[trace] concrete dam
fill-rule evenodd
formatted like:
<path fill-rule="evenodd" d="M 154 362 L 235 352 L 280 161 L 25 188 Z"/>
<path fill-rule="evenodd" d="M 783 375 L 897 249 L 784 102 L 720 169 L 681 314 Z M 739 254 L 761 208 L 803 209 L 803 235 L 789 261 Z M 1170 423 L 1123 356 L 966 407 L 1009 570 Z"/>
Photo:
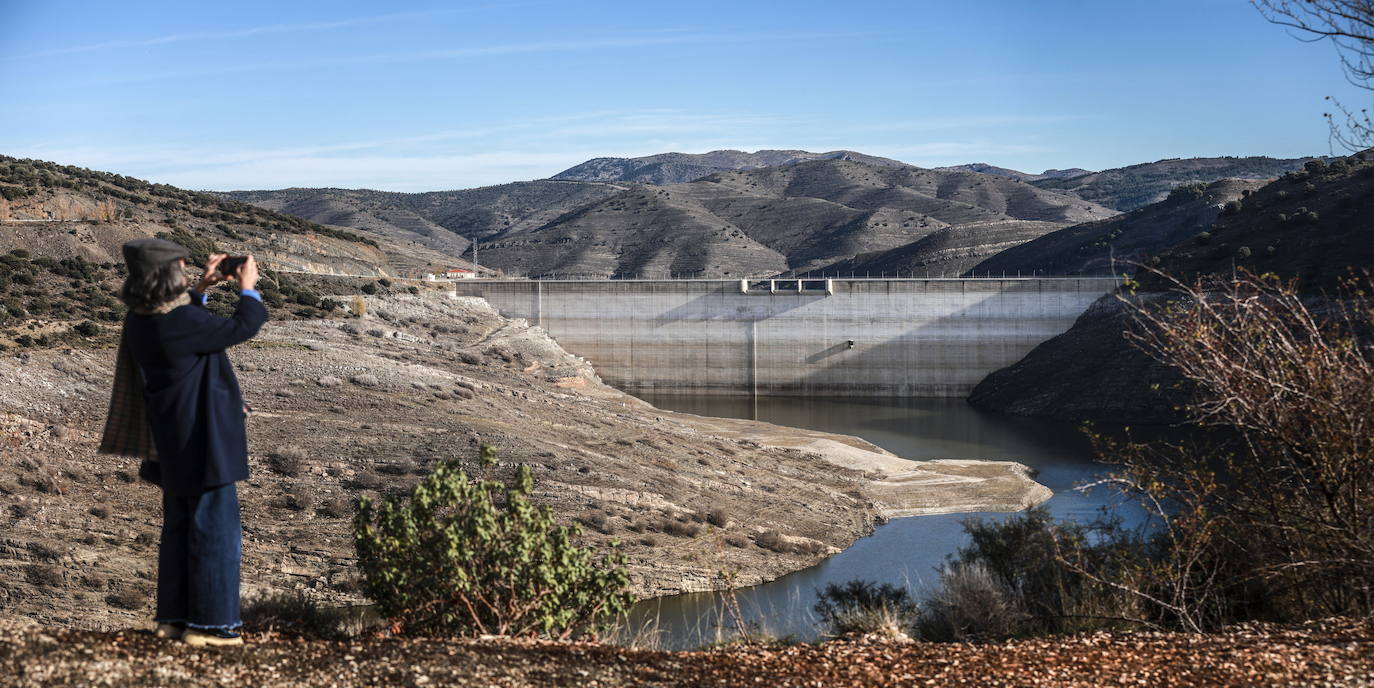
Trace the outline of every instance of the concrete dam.
<path fill-rule="evenodd" d="M 504 316 L 524 319 L 541 326 L 568 351 L 591 361 L 606 382 L 631 393 L 946 397 L 965 396 L 989 373 L 1017 361 L 1039 343 L 1066 330 L 1092 302 L 1115 287 L 1115 278 L 1086 278 L 730 280 L 474 280 L 455 283 L 457 295 L 483 297 Z"/>

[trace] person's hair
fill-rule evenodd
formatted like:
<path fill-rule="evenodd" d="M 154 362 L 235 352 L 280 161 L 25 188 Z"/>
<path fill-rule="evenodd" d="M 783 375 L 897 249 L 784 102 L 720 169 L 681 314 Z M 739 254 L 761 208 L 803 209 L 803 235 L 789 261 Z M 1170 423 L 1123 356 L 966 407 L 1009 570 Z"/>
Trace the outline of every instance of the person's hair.
<path fill-rule="evenodd" d="M 175 298 L 187 288 L 183 269 L 179 259 L 170 261 L 150 271 L 130 270 L 121 291 L 121 299 L 132 311 L 150 311 Z"/>

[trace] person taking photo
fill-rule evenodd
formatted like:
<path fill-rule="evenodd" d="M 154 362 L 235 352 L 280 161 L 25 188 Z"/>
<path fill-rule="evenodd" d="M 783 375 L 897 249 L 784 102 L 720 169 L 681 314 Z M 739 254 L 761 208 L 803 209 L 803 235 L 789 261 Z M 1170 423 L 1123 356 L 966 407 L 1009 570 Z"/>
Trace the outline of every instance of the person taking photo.
<path fill-rule="evenodd" d="M 176 243 L 155 238 L 131 241 L 122 248 L 129 271 L 120 296 L 129 308 L 122 333 L 110 408 L 100 452 L 141 457 L 140 475 L 162 489 L 163 521 L 158 562 L 156 635 L 198 645 L 239 645 L 241 529 L 236 483 L 248 477 L 245 407 L 226 349 L 251 339 L 266 321 L 267 312 L 256 289 L 258 270 L 253 256 L 228 261 L 236 264 L 227 275 L 219 271 L 227 256 L 210 255 L 201 281 L 188 290 L 186 260 L 190 251 Z M 228 279 L 237 280 L 241 295 L 232 317 L 214 316 L 206 307 L 206 290 Z"/>

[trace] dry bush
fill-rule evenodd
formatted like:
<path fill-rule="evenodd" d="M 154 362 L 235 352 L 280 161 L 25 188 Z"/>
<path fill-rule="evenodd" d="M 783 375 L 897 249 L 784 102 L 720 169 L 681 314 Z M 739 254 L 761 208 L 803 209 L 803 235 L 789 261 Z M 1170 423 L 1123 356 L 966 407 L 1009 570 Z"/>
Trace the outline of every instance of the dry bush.
<path fill-rule="evenodd" d="M 144 605 L 147 595 L 137 590 L 131 589 L 126 589 L 121 591 L 113 592 L 105 597 L 105 601 L 112 606 L 117 608 L 129 610 L 140 610 Z"/>
<path fill-rule="evenodd" d="M 88 511 L 91 515 L 102 519 L 110 517 L 111 512 L 108 507 L 102 505 L 93 507 Z"/>
<path fill-rule="evenodd" d="M 358 490 L 379 490 L 383 488 L 385 483 L 377 474 L 371 471 L 364 470 L 357 472 L 353 479 L 349 480 L 349 487 Z"/>
<path fill-rule="evenodd" d="M 415 467 L 415 463 L 408 461 L 402 461 L 395 463 L 386 463 L 377 465 L 375 470 L 379 473 L 398 476 L 405 475 L 414 471 Z"/>
<path fill-rule="evenodd" d="M 892 637 L 904 636 L 917 620 L 918 608 L 907 589 L 888 584 L 855 579 L 842 584 L 829 583 L 819 593 L 813 609 L 831 637 L 839 637 L 854 634 L 880 634 Z"/>
<path fill-rule="evenodd" d="M 710 510 L 705 519 L 712 525 L 719 528 L 724 528 L 728 527 L 731 521 L 729 514 L 725 509 L 718 507 Z"/>
<path fill-rule="evenodd" d="M 588 512 L 577 517 L 576 521 L 602 534 L 612 534 L 615 530 L 614 525 L 605 513 L 599 512 Z"/>
<path fill-rule="evenodd" d="M 353 512 L 353 504 L 350 499 L 343 497 L 336 497 L 324 501 L 317 509 L 317 514 L 326 518 L 343 518 L 350 517 Z"/>
<path fill-rule="evenodd" d="M 298 477 L 304 471 L 306 464 L 306 453 L 298 447 L 288 445 L 269 453 L 266 458 L 268 467 L 275 473 L 287 477 Z"/>
<path fill-rule="evenodd" d="M 241 617 L 246 631 L 256 633 L 271 632 L 330 639 L 344 636 L 343 627 L 348 617 L 344 609 L 321 607 L 317 601 L 298 592 L 272 594 L 244 601 Z"/>
<path fill-rule="evenodd" d="M 24 577 L 30 583 L 42 587 L 59 587 L 63 585 L 64 579 L 62 570 L 55 566 L 40 564 L 32 564 L 24 567 Z"/>
<path fill-rule="evenodd" d="M 36 559 L 44 561 L 57 561 L 62 555 L 61 551 L 45 543 L 35 542 L 27 543 L 26 548 L 31 555 Z"/>
<path fill-rule="evenodd" d="M 1027 615 L 1015 594 L 985 567 L 980 563 L 957 563 L 945 567 L 940 574 L 941 588 L 927 602 L 921 611 L 916 626 L 917 633 L 924 640 L 943 642 L 983 642 L 1007 639 L 1018 634 Z"/>
<path fill-rule="evenodd" d="M 314 507 L 315 501 L 314 497 L 308 492 L 298 490 L 295 492 L 287 494 L 282 498 L 281 505 L 288 510 L 300 512 L 308 512 Z"/>
<path fill-rule="evenodd" d="M 701 533 L 701 526 L 694 523 L 685 523 L 670 519 L 664 519 L 659 523 L 658 530 L 662 533 L 676 537 L 695 537 Z"/>
<path fill-rule="evenodd" d="M 1126 468 L 1112 480 L 1140 493 L 1165 526 L 1157 541 L 1164 554 L 1151 572 L 1154 588 L 1135 591 L 1187 629 L 1209 628 L 1260 613 L 1291 619 L 1374 613 L 1374 307 L 1374 284 L 1367 275 L 1347 281 L 1340 294 L 1318 298 L 1298 292 L 1296 283 L 1242 272 L 1231 279 L 1172 284 L 1175 294 L 1164 304 L 1131 303 L 1135 325 L 1128 338 L 1146 353 L 1178 370 L 1191 388 L 1192 402 L 1186 407 L 1196 424 L 1216 429 L 1226 441 L 1217 448 L 1158 443 L 1117 445 L 1099 441 L 1099 451 L 1110 452 Z"/>
<path fill-rule="evenodd" d="M 759 547 L 780 553 L 787 553 L 791 551 L 791 547 L 780 532 L 776 530 L 767 530 L 754 535 L 754 541 Z"/>

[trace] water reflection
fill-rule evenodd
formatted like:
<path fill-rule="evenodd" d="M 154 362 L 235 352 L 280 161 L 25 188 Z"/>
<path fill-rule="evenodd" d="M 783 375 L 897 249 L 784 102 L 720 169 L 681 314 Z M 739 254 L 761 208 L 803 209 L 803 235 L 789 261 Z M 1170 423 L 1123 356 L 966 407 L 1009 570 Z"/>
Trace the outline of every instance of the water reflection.
<path fill-rule="evenodd" d="M 1094 462 L 1089 444 L 1075 424 L 1022 419 L 977 411 L 961 399 L 877 399 L 745 398 L 655 395 L 643 397 L 660 408 L 702 415 L 751 418 L 775 424 L 857 435 L 896 454 L 910 459 L 1006 459 L 1020 461 L 1038 470 L 1037 480 L 1055 491 L 1046 506 L 1056 518 L 1090 521 L 1104 508 L 1112 509 L 1129 523 L 1139 522 L 1144 515 L 1134 505 L 1121 505 L 1118 497 L 1101 488 L 1084 494 L 1072 489 L 1107 470 L 1102 464 Z M 1006 514 L 978 513 L 901 518 L 878 527 L 875 533 L 816 566 L 737 593 L 743 619 L 774 634 L 813 640 L 817 631 L 812 610 L 816 591 L 829 583 L 842 583 L 855 577 L 907 586 L 921 598 L 937 580 L 936 567 L 966 542 L 961 525 L 966 517 L 1005 518 Z M 668 647 L 695 647 L 714 640 L 719 629 L 732 627 L 731 615 L 715 593 L 698 593 L 646 601 L 637 607 L 631 621 L 641 625 L 656 619 Z"/>

